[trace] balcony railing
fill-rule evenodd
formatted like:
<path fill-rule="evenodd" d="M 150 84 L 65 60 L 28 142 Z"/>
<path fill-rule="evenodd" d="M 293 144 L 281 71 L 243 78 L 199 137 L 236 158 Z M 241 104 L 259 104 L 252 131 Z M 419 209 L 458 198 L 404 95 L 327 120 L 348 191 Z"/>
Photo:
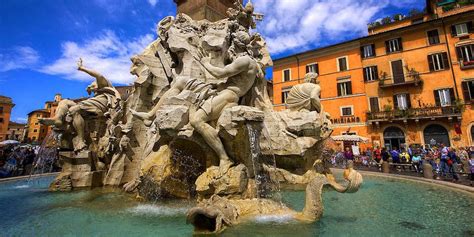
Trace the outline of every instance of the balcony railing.
<path fill-rule="evenodd" d="M 461 60 L 460 63 L 461 69 L 465 70 L 466 69 L 470 69 L 474 68 L 474 60 L 469 61 L 465 61 Z"/>
<path fill-rule="evenodd" d="M 367 112 L 368 117 L 368 121 L 390 121 L 397 120 L 420 119 L 428 119 L 446 117 L 450 117 L 461 116 L 461 108 L 458 106 L 446 106 L 444 107 L 438 106 L 434 107 L 412 108 L 405 110 L 395 110 L 375 112 Z"/>
<path fill-rule="evenodd" d="M 420 73 L 416 71 L 413 69 L 408 69 L 408 67 L 406 67 L 406 71 L 409 71 L 405 74 L 401 75 L 398 76 L 403 78 L 398 78 L 397 82 L 395 82 L 396 80 L 392 77 L 387 76 L 387 73 L 382 72 L 382 73 L 379 80 L 379 87 L 382 88 L 386 88 L 398 86 L 403 86 L 412 85 L 416 87 L 418 86 L 422 86 L 423 82 L 421 78 Z"/>

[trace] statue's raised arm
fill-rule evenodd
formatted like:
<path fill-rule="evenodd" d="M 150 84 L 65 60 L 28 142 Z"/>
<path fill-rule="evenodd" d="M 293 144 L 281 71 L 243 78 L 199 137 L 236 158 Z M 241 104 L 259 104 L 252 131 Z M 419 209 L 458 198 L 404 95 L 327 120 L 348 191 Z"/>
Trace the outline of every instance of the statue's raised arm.
<path fill-rule="evenodd" d="M 86 68 L 83 66 L 83 62 L 82 58 L 80 58 L 77 64 L 78 66 L 78 70 L 81 71 L 82 71 L 95 78 L 96 78 L 97 88 L 98 89 L 100 89 L 106 87 L 112 87 L 112 84 L 101 74 L 96 71 Z"/>

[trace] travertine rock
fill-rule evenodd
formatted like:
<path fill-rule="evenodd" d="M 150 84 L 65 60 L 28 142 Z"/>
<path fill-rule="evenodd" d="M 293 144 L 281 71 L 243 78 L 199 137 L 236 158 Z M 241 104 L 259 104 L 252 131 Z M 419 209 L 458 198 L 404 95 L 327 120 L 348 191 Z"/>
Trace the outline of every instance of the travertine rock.
<path fill-rule="evenodd" d="M 236 195 L 240 197 L 246 190 L 248 185 L 248 171 L 245 165 L 241 164 L 230 168 L 224 177 L 220 175 L 219 171 L 219 167 L 213 166 L 207 169 L 196 181 L 196 190 L 200 198 L 208 198 L 214 194 L 228 196 Z"/>

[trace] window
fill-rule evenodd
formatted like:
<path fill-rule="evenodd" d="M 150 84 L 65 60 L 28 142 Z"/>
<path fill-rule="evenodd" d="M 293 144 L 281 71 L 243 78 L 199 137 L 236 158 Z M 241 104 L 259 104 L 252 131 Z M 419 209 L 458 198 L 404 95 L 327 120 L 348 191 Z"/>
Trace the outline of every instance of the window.
<path fill-rule="evenodd" d="M 436 106 L 443 106 L 441 107 L 449 106 L 455 101 L 454 92 L 455 91 L 451 88 L 446 88 L 448 89 L 443 89 L 435 90 L 434 93 L 435 100 Z"/>
<path fill-rule="evenodd" d="M 3 113 L 3 106 L 0 106 L 0 113 Z"/>
<path fill-rule="evenodd" d="M 313 63 L 315 64 L 310 64 L 306 65 L 306 73 L 318 73 L 319 75 L 319 68 L 317 63 Z"/>
<path fill-rule="evenodd" d="M 373 44 L 369 44 L 371 45 L 366 45 L 362 47 L 361 48 L 361 52 L 362 58 L 367 58 L 376 56 L 375 51 L 375 45 Z"/>
<path fill-rule="evenodd" d="M 0 123 L 3 123 L 4 121 L 4 119 L 2 118 L 0 118 Z"/>
<path fill-rule="evenodd" d="M 39 125 L 38 121 L 37 123 L 33 124 L 35 125 Z"/>
<path fill-rule="evenodd" d="M 40 114 L 37 114 L 36 117 L 40 117 Z"/>
<path fill-rule="evenodd" d="M 442 70 L 449 69 L 449 65 L 447 53 L 443 52 L 445 53 L 439 53 L 428 55 L 428 59 L 429 67 L 430 71 L 438 71 Z"/>
<path fill-rule="evenodd" d="M 411 108 L 411 103 L 409 94 L 404 93 L 406 94 L 401 94 L 395 95 L 393 96 L 394 104 L 394 108 L 401 110 L 405 110 L 409 108 Z"/>
<path fill-rule="evenodd" d="M 338 82 L 337 85 L 337 90 L 338 96 L 345 96 L 350 95 L 352 94 L 352 90 L 351 81 L 347 81 L 343 82 Z"/>
<path fill-rule="evenodd" d="M 462 63 L 464 66 L 472 63 L 474 64 L 474 44 L 469 44 L 471 45 L 465 45 L 457 47 L 456 50 L 457 56 L 460 61 L 462 61 Z"/>
<path fill-rule="evenodd" d="M 405 81 L 403 64 L 402 60 L 391 61 L 391 66 L 393 81 L 394 84 L 403 84 Z"/>
<path fill-rule="evenodd" d="M 439 34 L 437 29 L 433 30 L 431 30 L 427 32 L 428 37 L 429 45 L 433 45 L 438 44 L 440 43 Z"/>
<path fill-rule="evenodd" d="M 454 25 L 451 26 L 451 33 L 453 37 L 466 35 L 473 32 L 473 26 L 472 22 L 467 22 L 463 23 Z"/>
<path fill-rule="evenodd" d="M 340 108 L 341 114 L 341 116 L 353 116 L 353 107 L 351 106 L 345 106 Z"/>
<path fill-rule="evenodd" d="M 372 97 L 369 99 L 370 103 L 370 111 L 373 112 L 378 112 L 380 111 L 378 97 Z"/>
<path fill-rule="evenodd" d="M 291 80 L 291 73 L 290 69 L 286 69 L 284 70 L 283 71 L 283 82 L 286 82 Z"/>
<path fill-rule="evenodd" d="M 466 81 L 462 82 L 462 87 L 464 98 L 464 99 L 466 102 L 470 102 L 474 101 L 474 80 L 470 81 Z"/>
<path fill-rule="evenodd" d="M 35 128 L 33 132 L 37 132 L 37 128 L 36 130 Z"/>
<path fill-rule="evenodd" d="M 338 65 L 338 70 L 341 71 L 347 71 L 348 69 L 347 56 L 343 57 L 341 57 L 337 59 Z"/>
<path fill-rule="evenodd" d="M 32 140 L 35 141 L 36 139 L 35 135 L 34 137 L 33 135 Z"/>
<path fill-rule="evenodd" d="M 283 90 L 281 94 L 282 104 L 286 104 L 289 93 L 289 90 Z"/>
<path fill-rule="evenodd" d="M 366 81 L 373 81 L 378 79 L 378 71 L 377 66 L 368 66 L 370 67 L 365 67 L 363 71 L 364 79 Z"/>
<path fill-rule="evenodd" d="M 403 49 L 402 46 L 401 38 L 395 38 L 397 39 L 393 39 L 386 41 L 385 40 L 386 48 L 386 52 L 389 53 L 397 52 L 402 50 Z"/>

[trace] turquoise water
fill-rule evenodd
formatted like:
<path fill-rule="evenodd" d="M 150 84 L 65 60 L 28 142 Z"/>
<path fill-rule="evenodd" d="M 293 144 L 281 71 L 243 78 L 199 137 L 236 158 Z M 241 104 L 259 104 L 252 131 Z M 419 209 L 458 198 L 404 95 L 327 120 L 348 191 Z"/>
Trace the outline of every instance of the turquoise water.
<path fill-rule="evenodd" d="M 469 194 L 426 184 L 383 178 L 364 176 L 364 183 L 359 192 L 352 194 L 341 194 L 327 189 L 323 196 L 325 211 L 323 217 L 319 222 L 311 224 L 302 224 L 283 217 L 267 216 L 228 229 L 220 236 L 376 236 L 474 236 L 474 229 L 472 215 L 474 211 L 474 196 Z M 29 182 L 23 181 L 0 183 L 0 236 L 192 236 L 192 226 L 185 223 L 185 212 L 195 204 L 188 201 L 175 201 L 152 203 L 137 202 L 134 197 L 111 189 L 99 189 L 66 193 L 49 193 L 47 187 L 52 178 L 41 178 Z M 304 191 L 286 191 L 282 193 L 283 201 L 293 208 L 300 210 L 304 205 Z"/>

